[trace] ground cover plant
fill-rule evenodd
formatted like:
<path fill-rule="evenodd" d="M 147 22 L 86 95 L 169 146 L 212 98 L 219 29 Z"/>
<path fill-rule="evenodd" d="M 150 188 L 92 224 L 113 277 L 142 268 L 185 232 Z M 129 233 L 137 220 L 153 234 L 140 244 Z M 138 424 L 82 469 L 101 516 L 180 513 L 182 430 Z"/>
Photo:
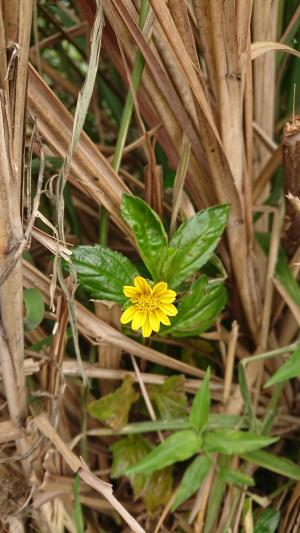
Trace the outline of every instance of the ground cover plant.
<path fill-rule="evenodd" d="M 300 246 L 299 154 L 300 10 L 297 0 L 210 0 L 12 0 L 0 3 L 0 134 L 1 138 L 0 281 L 0 481 L 0 530 L 12 532 L 141 532 L 250 533 L 296 532 L 299 528 L 299 460 L 300 293 L 299 284 Z"/>

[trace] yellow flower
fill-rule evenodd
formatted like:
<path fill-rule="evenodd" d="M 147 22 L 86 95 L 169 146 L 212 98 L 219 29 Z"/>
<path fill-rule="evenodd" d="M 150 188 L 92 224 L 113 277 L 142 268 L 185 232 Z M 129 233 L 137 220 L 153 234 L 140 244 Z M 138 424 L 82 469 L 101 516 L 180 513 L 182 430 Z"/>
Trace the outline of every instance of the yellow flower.
<path fill-rule="evenodd" d="M 141 276 L 134 277 L 134 286 L 124 286 L 123 291 L 126 297 L 130 299 L 133 305 L 124 311 L 120 320 L 122 324 L 126 324 L 132 321 L 131 326 L 133 330 L 137 330 L 142 326 L 142 333 L 143 337 L 149 337 L 153 331 L 158 332 L 160 328 L 160 322 L 166 325 L 171 325 L 170 321 L 167 315 L 171 316 L 175 316 L 178 312 L 173 303 L 176 297 L 176 292 L 168 289 L 167 283 L 162 281 L 151 287 L 147 281 Z"/>

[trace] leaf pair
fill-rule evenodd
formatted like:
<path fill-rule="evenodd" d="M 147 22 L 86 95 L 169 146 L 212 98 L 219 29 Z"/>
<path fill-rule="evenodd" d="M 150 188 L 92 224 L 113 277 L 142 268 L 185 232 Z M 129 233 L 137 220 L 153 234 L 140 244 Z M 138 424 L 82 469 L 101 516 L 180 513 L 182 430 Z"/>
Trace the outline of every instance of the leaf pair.
<path fill-rule="evenodd" d="M 163 225 L 157 214 L 141 198 L 124 194 L 121 207 L 121 214 L 131 229 L 141 256 L 152 277 L 155 282 L 165 280 L 172 289 L 176 289 L 187 278 L 193 274 L 207 262 L 217 245 L 224 230 L 228 219 L 229 211 L 229 205 L 220 205 L 199 211 L 195 216 L 183 223 L 175 233 L 169 242 Z"/>

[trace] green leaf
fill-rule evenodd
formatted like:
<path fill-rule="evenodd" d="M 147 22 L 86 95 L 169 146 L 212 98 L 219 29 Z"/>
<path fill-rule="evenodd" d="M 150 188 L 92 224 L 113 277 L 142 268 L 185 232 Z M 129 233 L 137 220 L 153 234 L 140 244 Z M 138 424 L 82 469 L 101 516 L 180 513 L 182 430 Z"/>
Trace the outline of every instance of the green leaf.
<path fill-rule="evenodd" d="M 108 428 L 101 430 L 101 434 L 108 436 L 108 435 L 123 434 L 121 435 L 130 434 L 136 434 L 160 431 L 176 431 L 188 429 L 193 429 L 187 417 L 182 419 L 178 419 L 160 420 L 130 423 L 123 427 L 118 431 L 109 430 Z M 229 415 L 213 413 L 209 415 L 208 422 L 205 430 L 225 429 L 246 428 L 249 426 L 248 425 L 243 417 L 233 415 Z"/>
<path fill-rule="evenodd" d="M 144 262 L 152 276 L 154 281 L 158 281 L 162 279 L 162 267 L 168 252 L 168 247 L 167 236 L 159 216 L 151 209 L 147 203 L 137 196 L 123 194 L 121 208 L 121 215 L 130 227 L 134 235 L 139 252 Z"/>
<path fill-rule="evenodd" d="M 271 445 L 279 439 L 277 438 L 271 438 L 263 436 L 259 436 L 249 432 L 243 431 L 234 431 L 236 432 L 219 430 L 220 431 L 209 432 L 205 432 L 203 436 L 203 449 L 208 452 L 218 452 L 227 455 L 241 454 Z"/>
<path fill-rule="evenodd" d="M 289 360 L 284 363 L 267 382 L 264 386 L 265 388 L 270 386 L 290 379 L 296 377 L 300 376 L 300 344 L 292 354 Z"/>
<path fill-rule="evenodd" d="M 133 386 L 133 380 L 131 376 L 126 376 L 121 386 L 112 393 L 92 402 L 87 406 L 87 410 L 91 415 L 99 420 L 104 422 L 113 429 L 118 429 L 127 424 L 129 412 L 132 405 L 139 399 L 139 393 L 136 392 Z"/>
<path fill-rule="evenodd" d="M 184 474 L 180 484 L 177 490 L 176 495 L 174 502 L 172 506 L 172 512 L 174 512 L 180 505 L 194 494 L 200 487 L 205 477 L 212 466 L 213 462 L 212 458 L 208 455 L 200 455 L 202 456 L 197 456 L 187 468 Z"/>
<path fill-rule="evenodd" d="M 300 305 L 300 288 L 298 283 L 293 274 L 288 262 L 288 260 L 283 249 L 281 247 L 279 250 L 275 272 L 276 276 L 284 287 L 290 296 L 299 307 Z"/>
<path fill-rule="evenodd" d="M 227 298 L 227 292 L 222 282 L 211 285 L 208 281 L 206 276 L 202 275 L 192 284 L 190 289 L 184 296 L 178 306 L 178 314 L 172 318 L 172 325 L 162 331 L 165 334 L 170 333 L 175 336 L 186 336 L 199 335 L 208 329 L 225 306 Z"/>
<path fill-rule="evenodd" d="M 24 319 L 24 325 L 26 329 L 30 331 L 35 329 L 42 321 L 44 316 L 45 308 L 43 297 L 41 293 L 38 289 L 34 288 L 30 288 L 28 289 L 24 289 L 23 295 L 23 299 L 25 304 L 26 310 L 26 315 Z"/>
<path fill-rule="evenodd" d="M 283 248 L 280 248 L 278 254 L 275 272 L 276 277 L 281 283 L 284 287 L 289 295 L 296 304 L 300 307 L 300 288 L 298 283 L 293 275 Z M 266 255 L 269 253 L 270 238 L 270 234 L 260 233 L 256 233 L 255 237 L 259 244 L 262 248 Z"/>
<path fill-rule="evenodd" d="M 133 467 L 127 470 L 127 474 L 136 473 L 146 473 L 161 469 L 174 463 L 188 459 L 198 451 L 201 445 L 201 440 L 194 430 L 183 430 L 175 433 L 166 438 L 165 440 L 150 452 L 149 455 Z"/>
<path fill-rule="evenodd" d="M 153 472 L 150 476 L 150 478 L 147 484 L 143 495 L 143 499 L 149 512 L 152 512 L 163 505 L 167 504 L 172 494 L 173 490 L 173 484 L 172 467 L 168 467 L 161 470 Z"/>
<path fill-rule="evenodd" d="M 151 446 L 148 440 L 138 435 L 129 435 L 129 436 L 121 439 L 110 446 L 110 448 L 113 454 L 113 458 L 111 470 L 111 478 L 115 479 L 121 476 L 125 475 L 126 470 L 148 455 L 151 449 Z M 149 475 L 143 474 L 128 474 L 128 477 L 132 486 L 134 494 L 134 499 L 140 498 L 149 480 Z"/>
<path fill-rule="evenodd" d="M 222 478 L 227 484 L 231 484 L 239 486 L 254 486 L 255 484 L 254 479 L 249 476 L 248 476 L 242 472 L 235 470 L 222 468 L 220 471 L 220 474 Z"/>
<path fill-rule="evenodd" d="M 255 464 L 262 467 L 274 472 L 298 481 L 300 481 L 300 467 L 295 463 L 285 458 L 280 457 L 276 456 L 269 452 L 262 450 L 257 450 L 246 453 L 242 453 L 241 456 L 242 458 L 250 463 Z"/>
<path fill-rule="evenodd" d="M 125 475 L 128 477 L 134 493 L 134 501 L 142 496 L 149 511 L 153 511 L 160 506 L 166 504 L 171 495 L 173 482 L 172 473 L 172 467 L 168 467 L 156 472 L 150 473 L 126 474 L 126 470 L 148 455 L 152 447 L 148 440 L 138 435 L 131 435 L 121 439 L 110 446 L 113 456 L 111 471 L 111 478 L 115 479 Z"/>
<path fill-rule="evenodd" d="M 216 247 L 227 223 L 229 212 L 229 205 L 219 205 L 217 206 L 202 210 L 193 217 L 182 224 L 173 236 L 169 244 L 169 251 L 167 259 L 164 265 L 164 279 L 169 283 L 171 288 L 176 288 L 189 276 L 193 274 L 208 261 Z"/>
<path fill-rule="evenodd" d="M 245 368 L 242 361 L 241 360 L 238 366 L 238 374 L 240 390 L 245 404 L 245 411 L 250 420 L 251 424 L 253 425 L 255 420 L 255 416 L 252 404 L 252 402 L 249 389 L 247 382 L 247 378 Z"/>
<path fill-rule="evenodd" d="M 147 387 L 149 396 L 155 407 L 161 419 L 166 420 L 181 418 L 186 415 L 187 398 L 185 392 L 185 377 L 181 375 L 179 376 L 172 376 L 167 379 L 166 380 L 163 385 L 151 385 Z"/>
<path fill-rule="evenodd" d="M 189 421 L 197 430 L 199 432 L 203 431 L 208 421 L 211 400 L 210 397 L 209 385 L 210 379 L 210 366 L 207 371 L 201 386 L 194 398 L 189 416 Z"/>
<path fill-rule="evenodd" d="M 128 301 L 123 292 L 123 285 L 132 285 L 134 277 L 139 275 L 135 267 L 128 258 L 119 253 L 100 245 L 93 246 L 79 246 L 72 249 L 72 262 L 76 270 L 79 282 L 94 298 L 108 300 L 123 304 Z"/>
<path fill-rule="evenodd" d="M 254 533 L 275 533 L 280 519 L 280 511 L 276 510 L 272 508 L 266 508 L 260 512 L 255 524 Z"/>
<path fill-rule="evenodd" d="M 81 504 L 80 501 L 80 496 L 79 492 L 80 484 L 80 478 L 78 474 L 77 474 L 74 480 L 73 486 L 74 500 L 74 520 L 76 528 L 76 533 L 84 533 L 84 522 Z"/>

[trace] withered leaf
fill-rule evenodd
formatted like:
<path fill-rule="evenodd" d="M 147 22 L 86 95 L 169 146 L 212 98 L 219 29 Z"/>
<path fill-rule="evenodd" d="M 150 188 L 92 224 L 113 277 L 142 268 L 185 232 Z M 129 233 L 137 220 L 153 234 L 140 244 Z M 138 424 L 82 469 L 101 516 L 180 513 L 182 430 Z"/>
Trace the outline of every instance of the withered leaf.
<path fill-rule="evenodd" d="M 111 393 L 97 400 L 90 403 L 87 407 L 87 411 L 94 417 L 103 422 L 110 427 L 115 430 L 123 427 L 128 422 L 128 418 L 131 407 L 139 399 L 139 393 L 133 388 L 133 380 L 131 376 L 126 376 L 121 386 Z"/>
<path fill-rule="evenodd" d="M 150 398 L 154 405 L 161 419 L 165 419 L 182 418 L 186 416 L 186 412 L 187 398 L 184 389 L 185 378 L 181 375 L 177 376 L 172 376 L 167 379 L 163 385 L 151 385 L 148 387 L 148 391 Z"/>

